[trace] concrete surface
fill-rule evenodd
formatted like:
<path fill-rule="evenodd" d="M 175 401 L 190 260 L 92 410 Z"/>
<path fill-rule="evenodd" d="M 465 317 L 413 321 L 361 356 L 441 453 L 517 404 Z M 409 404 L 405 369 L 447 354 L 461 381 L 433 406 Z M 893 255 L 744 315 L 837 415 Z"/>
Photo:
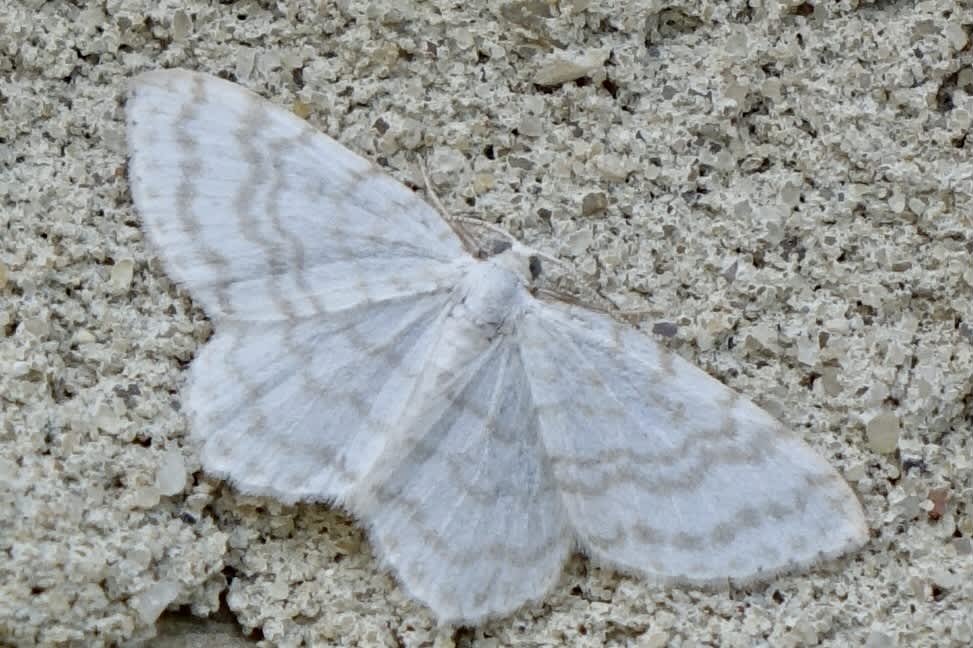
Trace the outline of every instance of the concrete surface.
<path fill-rule="evenodd" d="M 421 3 L 322 1 L 195 3 L 109 0 L 101 3 L 0 0 L 0 642 L 12 645 L 198 645 L 201 636 L 230 645 L 493 646 L 966 646 L 973 640 L 973 56 L 971 2 L 585 0 Z M 760 586 L 720 593 L 654 587 L 575 557 L 545 602 L 477 628 L 439 628 L 378 567 L 355 520 L 320 505 L 284 506 L 270 500 L 243 497 L 201 473 L 180 412 L 179 390 L 189 361 L 211 330 L 206 318 L 146 249 L 126 184 L 123 105 L 126 80 L 142 70 L 182 66 L 228 77 L 291 109 L 400 178 L 422 184 L 414 160 L 426 159 L 437 191 L 451 212 L 486 219 L 575 266 L 571 283 L 624 309 L 644 309 L 643 329 L 792 425 L 846 475 L 865 505 L 874 538 L 856 555 Z"/>

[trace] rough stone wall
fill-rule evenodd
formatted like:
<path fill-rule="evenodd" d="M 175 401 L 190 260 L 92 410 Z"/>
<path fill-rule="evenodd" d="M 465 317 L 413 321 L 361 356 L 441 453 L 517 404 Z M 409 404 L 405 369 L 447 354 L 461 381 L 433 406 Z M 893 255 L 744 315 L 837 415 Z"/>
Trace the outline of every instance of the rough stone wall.
<path fill-rule="evenodd" d="M 393 0 L 196 3 L 110 0 L 98 4 L 0 0 L 0 643 L 15 645 L 110 645 L 159 635 L 157 646 L 198 641 L 274 645 L 600 646 L 767 645 L 962 646 L 973 641 L 973 139 L 973 7 L 968 1 L 864 2 L 586 0 L 401 3 Z M 729 592 L 662 589 L 575 557 L 545 602 L 475 629 L 438 628 L 377 565 L 355 521 L 322 505 L 289 506 L 241 495 L 202 474 L 179 407 L 186 365 L 212 330 L 204 315 L 167 276 L 146 246 L 126 186 L 123 105 L 126 79 L 143 70 L 182 66 L 234 79 L 295 112 L 399 178 L 422 186 L 415 159 L 425 159 L 435 188 L 451 213 L 492 221 L 575 268 L 561 283 L 621 308 L 645 310 L 645 331 L 788 422 L 844 473 L 864 502 L 874 538 L 862 552 L 812 571 Z M 196 619 L 222 610 L 222 623 Z"/>

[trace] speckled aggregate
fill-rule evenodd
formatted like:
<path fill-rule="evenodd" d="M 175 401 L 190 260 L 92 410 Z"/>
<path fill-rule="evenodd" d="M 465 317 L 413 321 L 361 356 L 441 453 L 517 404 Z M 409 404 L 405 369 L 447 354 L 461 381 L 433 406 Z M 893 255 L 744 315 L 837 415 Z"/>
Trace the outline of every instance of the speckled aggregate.
<path fill-rule="evenodd" d="M 973 169 L 973 70 L 970 2 L 869 3 L 641 2 L 508 2 L 403 6 L 399 3 L 244 3 L 188 8 L 182 3 L 114 2 L 84 6 L 3 1 L 0 10 L 0 180 L 0 547 L 0 641 L 15 645 L 108 644 L 151 636 L 160 604 L 182 617 L 226 609 L 252 640 L 271 645 L 690 645 L 965 645 L 973 638 L 971 426 L 973 422 Z M 851 480 L 865 506 L 874 538 L 862 553 L 838 565 L 750 590 L 718 592 L 652 588 L 574 557 L 552 598 L 513 617 L 471 630 L 440 630 L 382 572 L 352 520 L 328 508 L 243 497 L 203 477 L 177 403 L 185 367 L 211 332 L 207 319 L 167 278 L 145 243 L 127 190 L 122 102 L 127 78 L 147 69 L 176 66 L 223 74 L 285 104 L 346 145 L 378 161 L 400 179 L 420 183 L 413 158 L 425 156 L 436 189 L 452 212 L 500 222 L 520 239 L 570 262 L 577 272 L 566 280 L 623 308 L 647 310 L 643 326 L 667 322 L 664 344 L 762 405 L 797 430 Z"/>

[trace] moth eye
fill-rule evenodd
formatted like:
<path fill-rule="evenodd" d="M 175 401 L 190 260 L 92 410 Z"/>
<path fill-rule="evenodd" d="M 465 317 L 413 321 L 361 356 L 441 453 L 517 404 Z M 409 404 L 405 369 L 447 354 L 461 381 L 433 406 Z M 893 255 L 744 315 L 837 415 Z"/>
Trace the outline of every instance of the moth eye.
<path fill-rule="evenodd" d="M 542 272 L 542 266 L 540 258 L 536 255 L 531 255 L 529 258 L 529 270 L 532 280 L 536 280 Z"/>
<path fill-rule="evenodd" d="M 495 239 L 489 242 L 490 248 L 490 256 L 495 256 L 512 248 L 512 241 L 501 239 Z"/>

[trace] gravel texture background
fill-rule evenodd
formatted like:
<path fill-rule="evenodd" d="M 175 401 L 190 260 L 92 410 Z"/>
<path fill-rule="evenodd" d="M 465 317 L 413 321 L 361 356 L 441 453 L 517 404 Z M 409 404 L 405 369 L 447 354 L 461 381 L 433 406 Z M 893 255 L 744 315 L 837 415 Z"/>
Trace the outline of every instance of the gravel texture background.
<path fill-rule="evenodd" d="M 970 2 L 543 0 L 473 2 L 311 1 L 190 3 L 110 0 L 98 3 L 0 0 L 0 642 L 12 645 L 108 645 L 147 639 L 160 646 L 193 645 L 203 636 L 213 645 L 574 646 L 962 646 L 973 641 L 973 91 L 973 7 Z M 203 312 L 166 275 L 145 243 L 127 186 L 123 108 L 127 78 L 163 66 L 219 73 L 289 108 L 402 180 L 422 185 L 415 160 L 426 160 L 435 190 L 452 213 L 489 220 L 576 268 L 568 281 L 584 294 L 648 312 L 641 325 L 650 335 L 779 416 L 841 469 L 865 504 L 873 540 L 856 555 L 760 586 L 719 592 L 659 588 L 575 557 L 545 602 L 476 628 L 439 628 L 378 566 L 354 520 L 323 505 L 288 506 L 236 493 L 202 473 L 179 406 L 185 368 L 212 330 Z"/>

